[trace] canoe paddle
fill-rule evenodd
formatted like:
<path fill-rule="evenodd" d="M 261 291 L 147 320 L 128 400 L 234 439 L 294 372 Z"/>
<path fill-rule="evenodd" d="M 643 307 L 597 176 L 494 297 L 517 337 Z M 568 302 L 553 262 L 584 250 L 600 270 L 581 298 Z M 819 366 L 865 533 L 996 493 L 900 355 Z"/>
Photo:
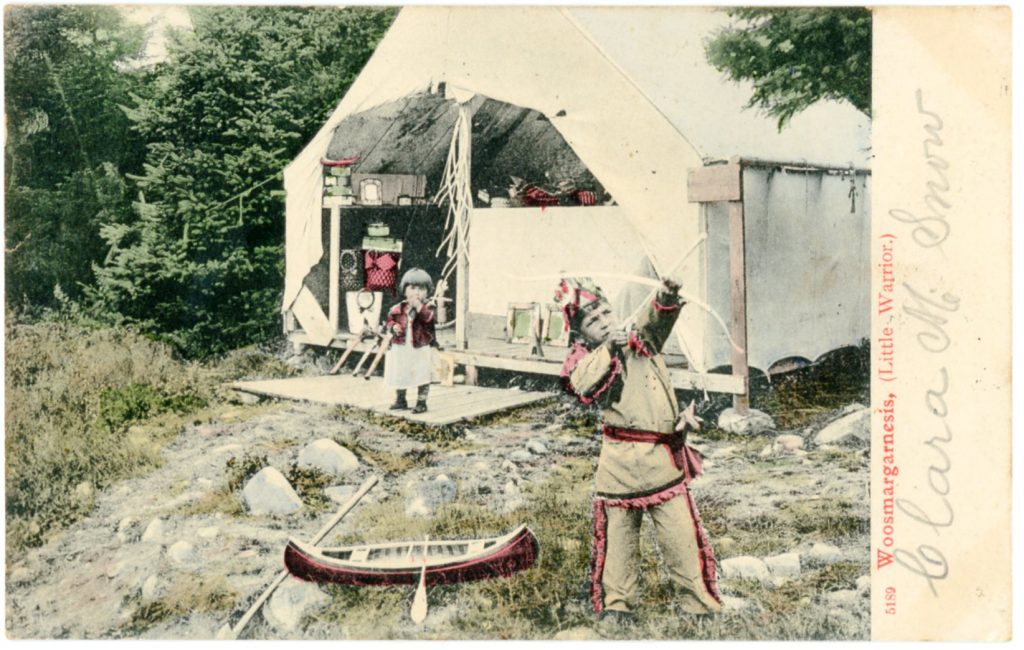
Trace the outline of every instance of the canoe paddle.
<path fill-rule="evenodd" d="M 427 567 L 427 544 L 430 538 L 426 535 L 423 546 L 423 564 L 419 584 L 413 600 L 410 612 L 410 617 L 417 625 L 422 624 L 426 617 L 428 608 L 425 578 Z"/>
<path fill-rule="evenodd" d="M 248 623 L 270 596 L 275 589 L 282 583 L 289 574 L 286 568 L 280 573 L 236 624 L 231 628 L 227 623 L 220 629 L 217 635 L 217 639 L 228 639 L 233 640 L 237 639 Z M 324 538 L 379 480 L 377 476 L 371 476 L 362 483 L 357 491 L 320 530 L 310 541 L 314 546 L 320 543 Z"/>

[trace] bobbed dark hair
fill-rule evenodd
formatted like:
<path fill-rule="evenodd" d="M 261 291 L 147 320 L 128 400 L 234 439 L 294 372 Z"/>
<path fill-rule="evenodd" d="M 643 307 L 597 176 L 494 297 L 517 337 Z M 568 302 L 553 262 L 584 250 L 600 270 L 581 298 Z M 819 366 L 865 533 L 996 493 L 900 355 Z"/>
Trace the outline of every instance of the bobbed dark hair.
<path fill-rule="evenodd" d="M 434 288 L 433 282 L 430 276 L 425 270 L 418 268 L 411 268 L 402 275 L 399 286 L 399 292 L 403 295 L 407 286 L 420 286 L 425 287 L 428 293 L 433 292 Z"/>

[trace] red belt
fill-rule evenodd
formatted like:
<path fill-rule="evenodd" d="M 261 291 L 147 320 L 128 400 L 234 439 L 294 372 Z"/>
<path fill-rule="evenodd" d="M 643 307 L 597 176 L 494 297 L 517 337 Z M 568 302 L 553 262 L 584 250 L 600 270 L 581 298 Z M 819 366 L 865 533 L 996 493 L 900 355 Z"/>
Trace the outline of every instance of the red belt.
<path fill-rule="evenodd" d="M 611 440 L 623 442 L 661 444 L 665 446 L 677 469 L 683 470 L 686 480 L 691 480 L 702 474 L 702 456 L 697 450 L 685 443 L 685 436 L 677 434 L 665 434 L 653 432 L 620 428 L 604 424 L 602 430 L 605 437 Z"/>

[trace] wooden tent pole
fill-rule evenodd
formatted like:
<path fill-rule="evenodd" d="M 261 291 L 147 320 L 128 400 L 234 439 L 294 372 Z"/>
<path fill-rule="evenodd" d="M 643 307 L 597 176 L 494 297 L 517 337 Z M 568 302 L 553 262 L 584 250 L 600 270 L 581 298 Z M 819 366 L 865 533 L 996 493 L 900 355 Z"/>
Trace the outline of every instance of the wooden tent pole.
<path fill-rule="evenodd" d="M 732 375 L 741 377 L 743 384 L 743 393 L 734 395 L 733 406 L 740 415 L 747 415 L 749 410 L 749 370 L 747 348 L 747 335 L 745 261 L 744 204 L 741 198 L 739 201 L 728 201 L 729 206 L 731 314 L 730 332 L 734 342 L 731 351 Z"/>
<path fill-rule="evenodd" d="M 471 203 L 462 206 L 458 219 L 462 220 L 462 226 L 456 229 L 456 247 L 457 255 L 456 278 L 456 292 L 455 345 L 458 350 L 468 349 L 469 285 L 468 233 L 471 207 Z M 459 134 L 465 172 L 465 182 L 470 184 L 467 196 L 472 196 L 471 166 L 472 154 L 472 123 L 473 111 L 468 103 L 460 105 L 460 127 L 463 131 Z M 465 383 L 471 385 L 476 384 L 477 374 L 475 366 L 465 366 Z"/>
<path fill-rule="evenodd" d="M 729 249 L 731 320 L 730 324 L 732 376 L 742 382 L 742 392 L 734 395 L 733 406 L 742 416 L 749 413 L 749 362 L 747 350 L 747 307 L 745 253 L 745 223 L 743 193 L 743 160 L 735 156 L 726 164 L 707 166 L 690 170 L 687 181 L 687 201 L 703 203 L 722 202 L 728 204 L 729 232 Z"/>

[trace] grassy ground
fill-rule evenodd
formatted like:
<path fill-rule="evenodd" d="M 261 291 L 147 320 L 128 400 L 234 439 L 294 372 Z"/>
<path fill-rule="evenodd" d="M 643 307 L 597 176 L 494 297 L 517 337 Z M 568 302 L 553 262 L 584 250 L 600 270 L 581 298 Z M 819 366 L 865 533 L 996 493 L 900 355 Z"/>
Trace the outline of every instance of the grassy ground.
<path fill-rule="evenodd" d="M 160 465 L 160 449 L 177 435 L 185 423 L 203 421 L 222 415 L 229 397 L 220 387 L 221 382 L 257 374 L 287 375 L 295 372 L 269 355 L 255 350 L 241 350 L 207 366 L 182 363 L 166 347 L 134 332 L 114 329 L 93 330 L 60 323 L 45 322 L 32 324 L 8 324 L 6 334 L 5 380 L 6 392 L 5 476 L 7 499 L 7 548 L 14 553 L 38 545 L 91 510 L 95 493 L 120 479 L 146 472 Z"/>
<path fill-rule="evenodd" d="M 294 370 L 261 351 L 243 350 L 207 366 L 184 365 L 161 346 L 131 332 L 82 330 L 58 324 L 12 325 L 7 330 L 7 554 L 22 554 L 90 511 L 95 491 L 160 466 L 160 449 L 189 423 L 228 422 L 269 415 L 276 407 L 231 405 L 219 385 L 232 379 L 296 374 Z M 325 587 L 330 604 L 307 620 L 307 629 L 332 639 L 340 628 L 350 638 L 549 639 L 563 631 L 596 629 L 586 596 L 590 551 L 593 456 L 581 453 L 553 458 L 546 479 L 524 484 L 525 500 L 518 510 L 499 514 L 485 504 L 461 495 L 431 519 L 406 518 L 401 498 L 364 504 L 350 515 L 356 531 L 339 542 L 490 535 L 528 521 L 542 548 L 538 566 L 509 579 L 431 589 L 431 625 L 419 630 L 407 622 L 412 590 Z M 712 472 L 716 482 L 694 491 L 717 556 L 770 555 L 815 542 L 867 547 L 867 506 L 851 493 L 822 490 L 823 476 L 837 485 L 866 483 L 867 454 L 861 449 L 813 449 L 801 459 L 760 457 L 768 438 L 735 436 L 710 427 L 700 433 L 710 448 L 734 447 Z M 799 578 L 774 588 L 748 581 L 730 580 L 727 594 L 749 600 L 751 608 L 699 619 L 678 612 L 675 592 L 663 575 L 652 538 L 646 534 L 642 541 L 642 607 L 634 626 L 599 630 L 602 637 L 628 639 L 864 639 L 868 630 L 864 617 L 838 613 L 821 599 L 827 592 L 853 588 L 857 577 L 868 572 L 867 560 L 807 568 Z M 338 441 L 391 480 L 433 466 L 443 454 L 460 453 L 481 443 L 464 440 L 464 431 L 559 425 L 554 435 L 594 436 L 597 413 L 548 403 L 493 416 L 462 426 L 437 429 L 353 410 L 334 409 L 329 417 L 410 438 L 424 444 L 403 453 L 369 445 L 354 434 L 339 435 Z M 753 396 L 753 405 L 773 415 L 781 430 L 798 431 L 821 422 L 852 401 L 867 403 L 866 348 L 839 352 L 834 358 L 763 386 Z M 135 611 L 120 633 L 130 637 L 206 611 L 224 617 L 246 597 L 213 574 L 179 577 L 157 602 L 131 604 Z M 175 513 L 183 517 L 217 513 L 234 518 L 244 517 L 236 493 L 246 478 L 266 464 L 265 457 L 302 443 L 284 438 L 241 452 L 224 467 L 223 482 Z M 292 467 L 286 471 L 314 517 L 333 507 L 323 496 L 324 476 Z"/>

